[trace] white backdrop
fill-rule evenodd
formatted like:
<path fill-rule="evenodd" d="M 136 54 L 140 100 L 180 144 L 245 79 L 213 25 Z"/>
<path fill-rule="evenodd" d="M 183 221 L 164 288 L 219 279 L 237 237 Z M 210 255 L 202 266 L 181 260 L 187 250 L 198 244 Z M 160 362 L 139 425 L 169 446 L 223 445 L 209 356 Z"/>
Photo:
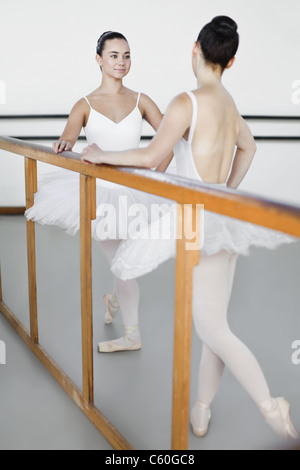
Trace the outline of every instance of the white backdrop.
<path fill-rule="evenodd" d="M 97 86 L 100 78 L 99 70 L 94 61 L 96 43 L 99 36 L 106 30 L 118 30 L 127 37 L 132 50 L 133 68 L 125 83 L 130 87 L 143 91 L 153 97 L 163 110 L 173 96 L 184 89 L 194 87 L 195 83 L 190 64 L 190 56 L 193 42 L 204 24 L 219 14 L 227 14 L 238 22 L 241 40 L 235 67 L 226 73 L 223 81 L 234 95 L 241 113 L 248 114 L 296 114 L 300 112 L 292 102 L 293 84 L 300 78 L 299 35 L 300 0 L 253 0 L 249 2 L 238 0 L 57 0 L 48 1 L 42 0 L 0 0 L 0 79 L 6 83 L 6 106 L 0 108 L 1 113 L 29 113 L 49 112 L 67 113 L 74 102 Z"/>
<path fill-rule="evenodd" d="M 229 15 L 238 22 L 240 37 L 240 46 L 234 67 L 225 73 L 224 83 L 233 95 L 241 114 L 284 115 L 299 115 L 300 103 L 299 19 L 300 15 L 300 0 L 253 0 L 249 2 L 238 0 L 58 0 L 47 1 L 43 0 L 0 0 L 0 114 L 68 113 L 75 101 L 99 86 L 101 75 L 94 59 L 97 39 L 105 30 L 118 30 L 128 38 L 132 53 L 133 64 L 130 74 L 125 80 L 125 85 L 133 89 L 143 91 L 153 98 L 163 112 L 174 95 L 186 89 L 193 89 L 196 85 L 191 68 L 191 52 L 193 43 L 203 25 L 219 14 Z M 24 198 L 22 184 L 23 162 L 10 162 L 6 153 L 0 151 L 0 205 L 12 205 Z M 269 160 L 262 157 L 265 147 L 259 145 L 259 169 L 265 181 L 263 185 L 259 185 L 255 177 L 245 180 L 245 188 L 260 194 L 286 198 L 283 180 L 280 194 L 269 178 Z M 30 123 L 0 120 L 0 134 L 15 135 L 54 134 L 49 129 L 50 122 Z M 292 146 L 292 161 L 280 160 L 284 165 L 288 164 L 292 174 L 299 174 L 300 166 L 299 144 Z M 287 198 L 300 204 L 300 194 L 298 188 Z M 283 123 L 283 128 L 275 129 L 274 134 L 289 133 L 289 124 Z M 295 123 L 291 134 L 300 134 L 300 123 Z M 60 122 L 55 134 L 60 134 L 64 124 Z M 286 190 L 290 192 L 290 184 L 286 184 Z M 284 150 L 288 156 L 291 150 Z M 279 177 L 282 171 L 279 167 Z"/>

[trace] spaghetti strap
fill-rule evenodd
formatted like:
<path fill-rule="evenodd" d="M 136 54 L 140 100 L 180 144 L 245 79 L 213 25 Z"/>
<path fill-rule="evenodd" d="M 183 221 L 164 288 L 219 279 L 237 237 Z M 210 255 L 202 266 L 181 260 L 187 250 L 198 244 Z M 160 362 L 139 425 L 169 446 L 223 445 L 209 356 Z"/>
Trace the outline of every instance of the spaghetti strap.
<path fill-rule="evenodd" d="M 139 92 L 138 95 L 136 106 L 137 108 L 139 103 L 141 92 Z"/>
<path fill-rule="evenodd" d="M 186 93 L 191 99 L 193 107 L 192 121 L 191 122 L 189 135 L 188 140 L 189 143 L 191 143 L 193 138 L 196 124 L 197 120 L 198 110 L 198 105 L 196 97 L 194 94 L 195 93 L 189 92 L 187 91 Z"/>
<path fill-rule="evenodd" d="M 88 104 L 91 109 L 92 109 L 92 108 L 87 98 L 88 97 L 84 97 L 84 98 Z"/>

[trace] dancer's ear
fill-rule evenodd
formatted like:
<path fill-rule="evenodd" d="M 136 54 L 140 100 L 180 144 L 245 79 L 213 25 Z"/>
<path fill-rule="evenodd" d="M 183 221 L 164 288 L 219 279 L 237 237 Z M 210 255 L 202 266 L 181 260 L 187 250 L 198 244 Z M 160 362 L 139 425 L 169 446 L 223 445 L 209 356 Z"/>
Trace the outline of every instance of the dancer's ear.
<path fill-rule="evenodd" d="M 98 53 L 95 58 L 96 61 L 100 68 L 102 68 L 103 62 L 102 63 L 102 58 Z"/>
<path fill-rule="evenodd" d="M 198 42 L 195 42 L 193 48 L 192 52 L 192 56 L 195 57 L 199 52 L 199 46 Z"/>
<path fill-rule="evenodd" d="M 225 68 L 227 69 L 231 68 L 235 61 L 235 57 L 234 57 L 231 59 L 230 60 Z"/>

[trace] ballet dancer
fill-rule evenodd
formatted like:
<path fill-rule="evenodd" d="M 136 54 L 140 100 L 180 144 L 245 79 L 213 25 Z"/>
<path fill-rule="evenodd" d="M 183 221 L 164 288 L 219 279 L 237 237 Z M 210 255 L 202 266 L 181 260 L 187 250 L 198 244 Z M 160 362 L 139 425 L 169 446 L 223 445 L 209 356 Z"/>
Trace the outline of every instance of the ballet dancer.
<path fill-rule="evenodd" d="M 87 96 L 79 100 L 73 107 L 62 135 L 53 145 L 55 152 L 71 151 L 83 127 L 89 144 L 96 143 L 106 150 L 121 150 L 137 147 L 140 141 L 143 118 L 157 131 L 163 117 L 158 107 L 147 95 L 130 90 L 123 85 L 123 80 L 130 71 L 131 63 L 130 47 L 127 40 L 121 33 L 108 31 L 98 39 L 96 51 L 96 61 L 102 72 L 101 86 Z M 68 233 L 75 234 L 79 229 L 79 175 L 73 172 L 64 171 L 61 175 L 51 174 L 39 182 L 39 190 L 35 196 L 34 205 L 24 213 L 27 219 L 36 221 L 42 224 L 54 224 L 66 229 Z M 96 179 L 97 217 L 92 223 L 92 235 L 99 243 L 109 263 L 114 257 L 120 242 L 119 237 L 126 227 L 126 220 L 116 220 L 116 214 L 120 213 L 125 214 L 133 203 L 139 202 L 146 206 L 154 199 L 148 195 L 107 181 Z M 116 340 L 98 343 L 98 352 L 112 352 L 122 350 L 136 350 L 141 348 L 141 342 L 138 319 L 139 288 L 136 280 L 123 281 L 115 276 L 113 294 L 105 294 L 104 299 L 106 308 L 105 323 L 110 324 L 120 307 L 125 331 L 124 336 Z M 172 152 L 155 170 L 165 171 L 173 155 Z M 116 209 L 103 219 L 107 205 Z"/>
<path fill-rule="evenodd" d="M 106 152 L 94 145 L 83 150 L 82 159 L 91 163 L 136 166 L 151 168 L 163 161 L 173 148 L 177 163 L 178 174 L 205 183 L 214 188 L 225 186 L 232 189 L 237 188 L 247 173 L 256 151 L 255 141 L 248 127 L 240 115 L 232 98 L 223 85 L 221 79 L 224 71 L 233 65 L 239 42 L 239 36 L 236 23 L 228 17 L 220 16 L 215 18 L 202 29 L 193 47 L 192 64 L 198 87 L 191 92 L 182 93 L 173 99 L 167 109 L 159 130 L 147 148 L 121 152 Z M 205 211 L 205 235 L 199 265 L 194 268 L 193 317 L 196 330 L 203 343 L 203 351 L 200 364 L 197 400 L 191 411 L 192 429 L 196 436 L 203 437 L 207 432 L 211 416 L 211 405 L 217 391 L 226 365 L 252 398 L 268 423 L 280 435 L 292 438 L 298 437 L 290 418 L 289 405 L 285 398 L 272 398 L 264 375 L 254 355 L 231 331 L 227 319 L 227 310 L 231 293 L 238 254 L 247 254 L 250 246 L 263 246 L 270 248 L 292 241 L 292 237 L 248 223 Z M 163 261 L 166 244 L 175 242 L 161 240 L 129 240 L 122 242 L 111 268 L 122 280 L 136 277 L 152 270 Z"/>

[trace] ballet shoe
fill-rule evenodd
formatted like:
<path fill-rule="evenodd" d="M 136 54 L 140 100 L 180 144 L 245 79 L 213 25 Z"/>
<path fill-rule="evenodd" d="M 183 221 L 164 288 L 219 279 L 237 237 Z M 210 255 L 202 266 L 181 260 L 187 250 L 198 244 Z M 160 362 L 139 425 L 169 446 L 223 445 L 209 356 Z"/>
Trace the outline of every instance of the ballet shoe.
<path fill-rule="evenodd" d="M 118 300 L 114 295 L 109 294 L 105 294 L 103 299 L 106 307 L 106 310 L 104 320 L 105 324 L 111 324 L 113 320 L 114 316 L 120 308 Z M 112 299 L 115 305 L 112 305 Z"/>
<path fill-rule="evenodd" d="M 125 327 L 125 335 L 119 339 L 102 342 L 98 344 L 98 353 L 108 353 L 122 351 L 131 351 L 140 350 L 142 346 L 140 338 L 139 328 L 135 326 L 136 327 Z"/>
<path fill-rule="evenodd" d="M 265 420 L 276 433 L 285 438 L 285 440 L 295 439 L 299 439 L 299 436 L 291 420 L 290 415 L 290 405 L 284 398 L 280 397 L 275 399 L 274 398 L 275 405 L 273 405 L 271 409 L 266 409 L 263 403 L 260 408 Z"/>
<path fill-rule="evenodd" d="M 209 405 L 204 404 L 199 401 L 197 401 L 192 410 L 191 415 L 191 421 L 193 432 L 197 437 L 203 437 L 207 434 L 209 425 L 211 418 L 211 411 Z"/>

